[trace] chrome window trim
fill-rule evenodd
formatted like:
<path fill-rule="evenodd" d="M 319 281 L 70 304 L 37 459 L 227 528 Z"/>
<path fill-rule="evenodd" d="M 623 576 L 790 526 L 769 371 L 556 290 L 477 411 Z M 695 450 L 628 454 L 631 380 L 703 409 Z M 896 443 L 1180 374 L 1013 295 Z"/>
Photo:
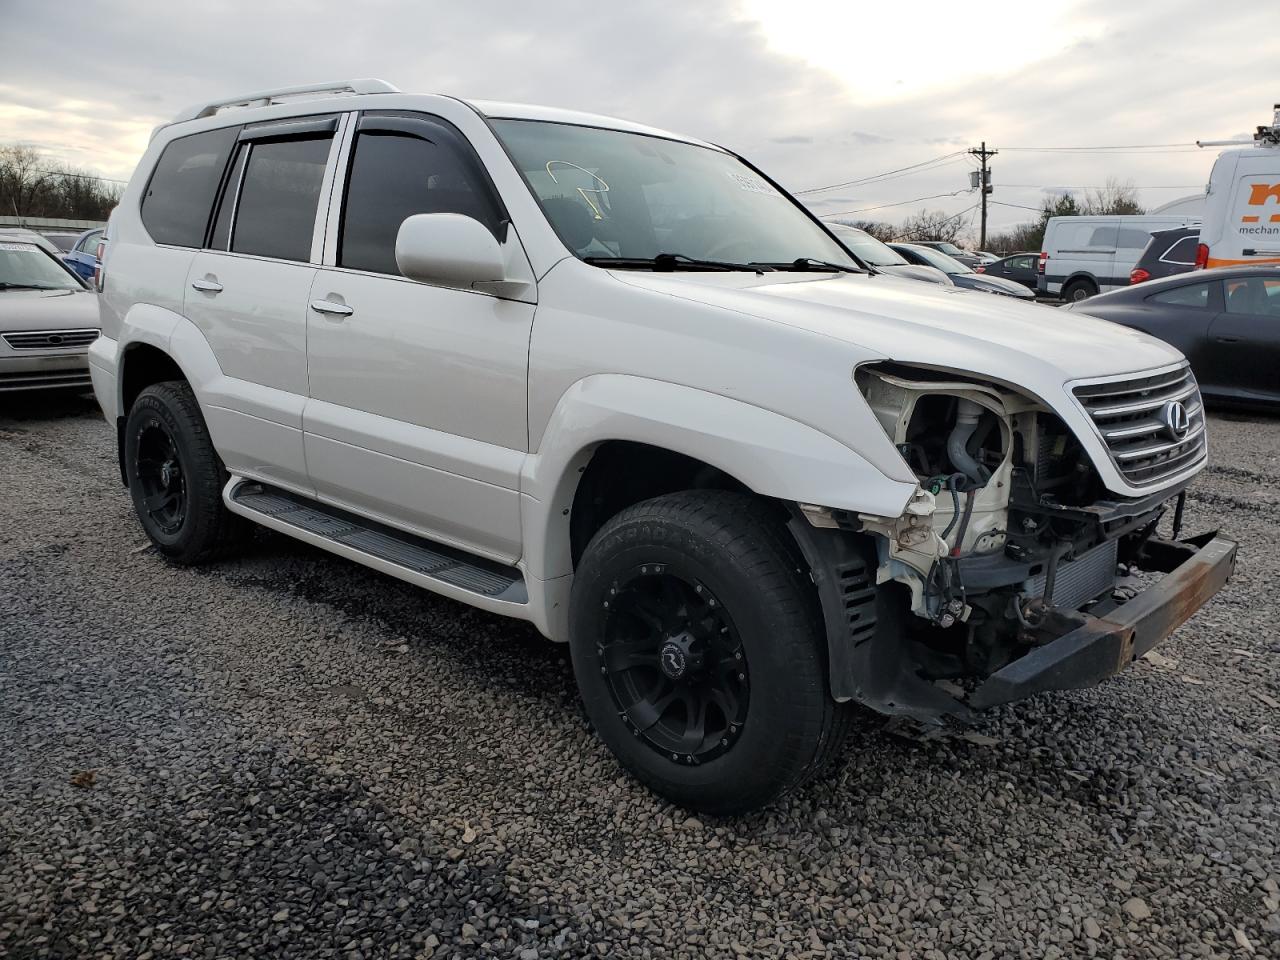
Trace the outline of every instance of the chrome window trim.
<path fill-rule="evenodd" d="M 320 250 L 313 250 L 313 261 L 319 266 L 335 268 L 341 220 L 341 210 L 359 116 L 358 112 L 343 113 L 334 141 L 338 148 L 327 175 L 329 193 L 324 207 L 325 211 L 324 226 L 320 236 Z"/>

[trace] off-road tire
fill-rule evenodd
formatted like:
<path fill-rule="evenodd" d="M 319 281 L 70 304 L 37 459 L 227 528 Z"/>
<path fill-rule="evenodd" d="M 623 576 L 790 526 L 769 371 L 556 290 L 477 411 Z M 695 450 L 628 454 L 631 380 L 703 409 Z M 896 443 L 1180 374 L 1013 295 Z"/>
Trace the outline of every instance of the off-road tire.
<path fill-rule="evenodd" d="M 252 532 L 252 523 L 228 511 L 222 500 L 222 491 L 230 477 L 214 448 L 194 393 L 185 381 L 165 381 L 143 389 L 129 411 L 123 436 L 125 469 L 131 495 L 140 523 L 159 553 L 177 564 L 196 565 L 225 557 L 242 545 Z M 171 437 L 184 488 L 185 510 L 175 529 L 165 530 L 145 505 L 144 481 L 139 472 L 139 436 L 145 431 Z"/>
<path fill-rule="evenodd" d="M 688 491 L 660 497 L 629 507 L 608 521 L 587 546 L 576 571 L 571 602 L 570 648 L 576 677 L 590 722 L 624 767 L 654 792 L 684 807 L 719 815 L 739 814 L 768 805 L 814 776 L 839 751 L 850 722 L 852 706 L 835 702 L 829 692 L 824 632 L 817 595 L 775 505 L 749 495 L 720 491 Z M 739 637 L 750 677 L 746 713 L 738 738 L 723 753 L 701 764 L 678 760 L 660 752 L 630 725 L 603 663 L 611 591 L 636 565 L 677 564 L 720 599 Z"/>

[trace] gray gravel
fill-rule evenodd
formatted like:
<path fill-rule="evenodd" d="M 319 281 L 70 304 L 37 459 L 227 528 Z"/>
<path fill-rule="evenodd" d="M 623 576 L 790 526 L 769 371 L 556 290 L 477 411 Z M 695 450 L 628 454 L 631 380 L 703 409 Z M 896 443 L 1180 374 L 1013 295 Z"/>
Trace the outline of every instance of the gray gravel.
<path fill-rule="evenodd" d="M 470 610 L 280 537 L 263 535 L 248 557 L 201 570 L 172 569 L 146 547 L 115 473 L 112 437 L 89 400 L 0 401 L 0 941 L 0 957 L 555 957 L 559 956 L 1194 957 L 1280 957 L 1280 637 L 1275 565 L 1280 559 L 1280 419 L 1237 415 L 1213 417 L 1214 463 L 1190 496 L 1189 527 L 1221 526 L 1243 542 L 1239 571 L 1227 590 L 1150 659 L 1094 690 L 1044 696 L 992 712 L 978 730 L 921 740 L 864 715 L 841 768 L 769 812 L 733 822 L 697 821 L 629 782 L 584 727 L 565 653 L 525 627 Z"/>

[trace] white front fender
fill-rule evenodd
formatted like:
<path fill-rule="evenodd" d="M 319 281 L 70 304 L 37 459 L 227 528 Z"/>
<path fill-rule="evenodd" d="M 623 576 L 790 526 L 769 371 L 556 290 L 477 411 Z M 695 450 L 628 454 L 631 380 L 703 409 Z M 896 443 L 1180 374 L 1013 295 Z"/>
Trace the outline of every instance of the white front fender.
<path fill-rule="evenodd" d="M 886 517 L 901 514 L 915 490 L 915 484 L 887 477 L 854 450 L 810 426 L 738 400 L 663 381 L 632 376 L 604 374 L 583 378 L 566 391 L 556 406 L 536 452 L 527 458 L 521 481 L 526 566 L 532 575 L 544 580 L 572 573 L 568 520 L 579 478 L 596 447 L 609 440 L 622 440 L 647 444 L 701 460 L 732 476 L 756 494 Z M 868 441 L 888 442 L 882 435 Z"/>

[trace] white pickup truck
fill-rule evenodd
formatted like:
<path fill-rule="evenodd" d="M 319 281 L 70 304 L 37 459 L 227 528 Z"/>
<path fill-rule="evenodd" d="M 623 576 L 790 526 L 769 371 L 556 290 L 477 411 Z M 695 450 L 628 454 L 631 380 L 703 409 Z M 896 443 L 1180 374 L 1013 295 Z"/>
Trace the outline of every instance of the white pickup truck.
<path fill-rule="evenodd" d="M 567 641 L 589 720 L 623 765 L 678 804 L 724 814 L 756 808 L 795 788 L 838 752 L 855 704 L 935 722 L 1044 690 L 1096 684 L 1163 639 L 1221 587 L 1234 565 L 1235 544 L 1211 534 L 1179 542 L 1155 534 L 1208 457 L 1204 409 L 1184 358 L 1162 342 L 1102 321 L 876 273 L 764 173 L 724 148 L 633 123 L 556 109 L 403 94 L 381 81 L 361 80 L 270 91 L 196 106 L 156 132 L 110 223 L 101 280 L 102 335 L 89 352 L 95 391 L 119 438 L 120 470 L 148 536 L 176 564 L 225 556 L 255 522 L 481 609 L 530 621 L 552 640 Z M 1165 574 L 1143 592 L 1129 575 L 1143 570 Z"/>

